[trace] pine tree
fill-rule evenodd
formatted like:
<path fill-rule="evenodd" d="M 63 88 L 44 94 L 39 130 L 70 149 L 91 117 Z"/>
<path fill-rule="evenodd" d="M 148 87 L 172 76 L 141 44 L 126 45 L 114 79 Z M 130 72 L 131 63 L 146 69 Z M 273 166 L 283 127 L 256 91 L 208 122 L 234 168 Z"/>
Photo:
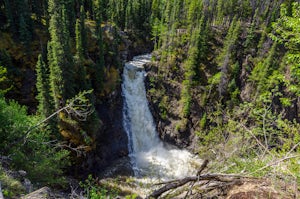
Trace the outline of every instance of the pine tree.
<path fill-rule="evenodd" d="M 84 55 L 84 51 L 82 41 L 82 37 L 80 21 L 77 18 L 76 23 L 76 29 L 75 27 L 76 33 L 76 56 L 75 58 L 76 62 L 75 66 L 76 74 L 75 72 L 76 86 L 77 87 L 76 91 L 82 91 L 86 89 L 87 89 L 86 82 L 86 70 L 84 64 L 84 59 L 85 61 Z"/>
<path fill-rule="evenodd" d="M 199 21 L 200 17 L 201 19 L 202 7 L 202 0 L 192 0 L 189 5 L 188 10 L 188 14 L 187 14 L 188 16 L 187 17 L 189 25 L 192 25 L 193 23 L 194 22 Z"/>
<path fill-rule="evenodd" d="M 56 108 L 59 108 L 65 105 L 66 99 L 71 98 L 74 94 L 73 71 L 73 63 L 72 56 L 69 45 L 69 39 L 70 37 L 68 29 L 68 23 L 65 6 L 61 4 L 59 0 L 49 0 L 49 6 L 50 22 L 49 26 L 50 38 L 51 38 L 48 49 L 51 56 L 48 56 L 49 59 L 50 77 L 51 90 L 54 98 Z"/>
<path fill-rule="evenodd" d="M 71 40 L 70 32 L 68 27 L 70 27 L 70 22 L 68 19 L 68 15 L 67 8 L 65 4 L 63 4 L 62 7 L 62 19 L 61 17 L 62 23 L 62 37 L 63 39 L 61 43 L 62 43 L 64 57 L 63 61 L 64 61 L 62 66 L 63 70 L 63 77 L 65 89 L 65 99 L 69 99 L 73 97 L 75 93 L 74 90 L 75 83 L 74 80 L 74 63 L 73 56 L 71 50 L 71 44 L 70 38 Z"/>
<path fill-rule="evenodd" d="M 76 42 L 76 55 L 81 59 L 85 58 L 87 54 L 86 50 L 87 48 L 87 40 L 85 24 L 85 13 L 84 8 L 85 7 L 81 6 L 80 11 L 80 20 L 78 19 L 77 18 L 75 26 Z"/>
<path fill-rule="evenodd" d="M 231 67 L 235 62 L 232 58 L 233 53 L 235 49 L 241 26 L 241 24 L 239 20 L 235 17 L 231 24 L 225 39 L 223 48 L 221 53 L 217 58 L 221 72 L 221 78 L 219 84 L 219 93 L 220 97 L 225 97 L 228 93 L 228 84 L 232 77 L 231 76 L 232 69 Z"/>
<path fill-rule="evenodd" d="M 198 79 L 200 77 L 199 72 L 200 74 L 198 65 L 200 64 L 199 61 L 203 61 L 202 60 L 205 55 L 206 51 L 206 43 L 207 41 L 205 36 L 204 36 L 207 32 L 207 27 L 203 16 L 202 18 L 197 20 L 196 22 L 197 26 L 193 28 L 191 26 L 190 29 L 192 30 L 188 54 L 188 58 L 186 60 L 184 64 L 184 76 L 183 87 L 181 93 L 181 100 L 183 104 L 183 117 L 188 117 L 190 113 L 191 104 L 192 100 L 191 91 L 193 83 L 196 79 L 196 78 L 198 74 Z"/>
<path fill-rule="evenodd" d="M 155 19 L 160 19 L 161 17 L 161 11 L 160 4 L 160 0 L 153 0 L 152 2 L 151 9 L 151 13 L 152 11 L 151 15 L 151 19 L 152 23 Z"/>
<path fill-rule="evenodd" d="M 8 0 L 4 0 L 5 13 L 8 21 L 8 24 L 12 33 L 16 33 L 16 28 L 14 19 L 12 9 L 12 5 L 11 7 L 12 1 Z"/>
<path fill-rule="evenodd" d="M 64 1 L 60 1 L 60 2 L 63 6 L 65 10 L 65 13 L 66 21 L 68 21 L 67 25 L 66 23 L 66 27 L 70 35 L 73 37 L 75 32 L 75 28 L 74 24 L 76 23 L 76 19 L 75 6 L 76 3 L 74 2 L 77 0 L 62 0 Z"/>
<path fill-rule="evenodd" d="M 30 40 L 31 40 L 33 28 L 33 24 L 30 16 L 30 12 L 28 6 L 28 2 L 25 0 L 17 0 L 16 2 L 17 14 L 19 22 L 18 26 L 19 36 L 20 41 L 25 43 L 29 44 Z"/>
<path fill-rule="evenodd" d="M 103 86 L 104 72 L 104 64 L 105 66 L 104 59 L 104 53 L 102 35 L 102 30 L 101 26 L 102 22 L 102 13 L 101 0 L 97 0 L 96 3 L 96 8 L 95 12 L 96 16 L 96 33 L 97 37 L 98 49 L 99 49 L 95 67 L 95 75 L 93 78 L 93 82 L 92 82 L 94 90 L 98 95 L 102 90 Z"/>
<path fill-rule="evenodd" d="M 76 21 L 75 34 L 76 32 L 76 63 L 75 67 L 76 73 L 75 75 L 77 91 L 82 91 L 87 89 L 86 78 L 86 71 L 84 63 L 84 61 L 87 55 L 86 48 L 87 42 L 85 25 L 84 20 L 85 22 L 85 15 L 83 6 L 81 6 L 80 13 L 80 21 L 78 18 Z"/>
<path fill-rule="evenodd" d="M 26 23 L 23 15 L 21 15 L 20 18 L 19 31 L 19 35 L 20 41 L 26 44 L 28 44 L 29 43 L 31 38 L 30 33 L 28 29 L 28 27 Z"/>
<path fill-rule="evenodd" d="M 45 118 L 49 116 L 53 111 L 52 102 L 51 104 L 52 99 L 50 95 L 50 91 L 49 74 L 48 68 L 43 60 L 42 55 L 39 55 L 36 67 L 37 79 L 36 87 L 38 92 L 37 99 L 39 103 L 38 108 L 38 112 Z"/>
<path fill-rule="evenodd" d="M 126 29 L 133 29 L 134 17 L 134 9 L 133 5 L 134 7 L 133 3 L 134 5 L 134 0 L 128 0 L 127 7 L 126 5 L 126 10 L 125 25 Z"/>
<path fill-rule="evenodd" d="M 217 11 L 216 22 L 219 26 L 220 25 L 223 23 L 224 19 L 224 7 L 227 7 L 225 6 L 224 5 L 224 1 L 222 0 L 218 0 L 217 3 Z"/>
<path fill-rule="evenodd" d="M 119 27 L 122 29 L 120 30 L 124 30 L 125 26 L 126 10 L 127 4 L 127 0 L 109 0 L 108 5 L 108 11 L 109 19 L 113 22 Z"/>

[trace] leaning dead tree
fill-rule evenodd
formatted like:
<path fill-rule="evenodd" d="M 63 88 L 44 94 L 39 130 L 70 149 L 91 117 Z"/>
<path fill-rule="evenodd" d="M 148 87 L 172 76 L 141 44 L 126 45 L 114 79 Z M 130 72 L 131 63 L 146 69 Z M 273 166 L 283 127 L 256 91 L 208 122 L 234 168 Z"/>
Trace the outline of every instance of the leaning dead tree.
<path fill-rule="evenodd" d="M 78 120 L 81 121 L 86 121 L 87 117 L 93 113 L 94 109 L 92 105 L 86 97 L 86 95 L 90 94 L 93 90 L 87 90 L 89 91 L 85 91 L 81 92 L 73 98 L 69 100 L 67 100 L 67 104 L 65 106 L 51 114 L 51 115 L 47 117 L 33 126 L 29 128 L 25 134 L 25 138 L 27 138 L 31 131 L 43 124 L 61 112 L 65 111 L 68 115 L 72 116 Z"/>
<path fill-rule="evenodd" d="M 93 90 L 87 90 L 89 91 L 84 91 L 77 94 L 74 98 L 67 100 L 67 101 L 66 105 L 53 113 L 47 117 L 36 124 L 30 127 L 29 128 L 24 134 L 24 135 L 11 144 L 11 146 L 15 145 L 21 142 L 24 144 L 28 141 L 35 142 L 34 140 L 29 140 L 30 134 L 32 131 L 44 124 L 52 118 L 56 116 L 60 113 L 62 112 L 66 112 L 69 117 L 75 118 L 79 121 L 86 121 L 88 117 L 89 116 L 94 112 L 94 108 L 87 97 L 87 95 L 91 94 Z M 72 144 L 65 142 L 61 142 L 57 140 L 50 140 L 52 141 L 40 143 L 42 144 L 46 144 L 54 146 L 52 147 L 62 148 L 66 148 L 76 152 L 78 154 L 77 155 L 82 153 L 86 147 L 87 146 L 79 146 L 75 147 L 70 145 Z"/>

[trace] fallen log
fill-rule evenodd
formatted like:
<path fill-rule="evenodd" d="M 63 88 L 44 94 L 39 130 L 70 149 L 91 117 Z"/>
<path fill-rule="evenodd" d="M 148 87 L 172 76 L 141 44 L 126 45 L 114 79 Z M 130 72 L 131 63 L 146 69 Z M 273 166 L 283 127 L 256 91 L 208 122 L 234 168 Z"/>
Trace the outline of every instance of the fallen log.
<path fill-rule="evenodd" d="M 249 179 L 249 177 L 242 176 L 238 175 L 215 174 L 205 174 L 203 175 L 188 177 L 181 179 L 170 181 L 170 183 L 167 182 L 165 183 L 166 185 L 153 192 L 148 196 L 145 198 L 148 199 L 154 198 L 155 199 L 159 197 L 164 193 L 170 190 L 172 190 L 182 186 L 188 183 L 189 182 L 206 181 L 225 182 L 230 183 L 239 184 L 241 179 Z"/>

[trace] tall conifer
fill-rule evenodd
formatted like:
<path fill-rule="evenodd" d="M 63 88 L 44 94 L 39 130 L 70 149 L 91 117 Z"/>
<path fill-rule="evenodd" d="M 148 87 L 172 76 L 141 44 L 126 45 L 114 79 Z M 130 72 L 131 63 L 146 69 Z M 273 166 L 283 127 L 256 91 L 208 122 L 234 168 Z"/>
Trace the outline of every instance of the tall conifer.
<path fill-rule="evenodd" d="M 95 67 L 95 76 L 93 79 L 93 87 L 97 94 L 99 94 L 101 91 L 103 87 L 104 71 L 104 51 L 103 47 L 102 30 L 101 26 L 102 22 L 102 13 L 101 0 L 97 0 L 96 3 L 96 31 L 97 37 L 98 49 L 99 49 Z"/>
<path fill-rule="evenodd" d="M 75 67 L 76 71 L 76 75 L 75 73 L 77 91 L 81 91 L 87 89 L 86 78 L 86 71 L 84 63 L 84 61 L 87 55 L 86 50 L 87 41 L 86 37 L 85 20 L 84 6 L 81 6 L 80 13 L 80 20 L 78 19 L 77 18 L 75 27 L 76 39 L 76 63 Z"/>
<path fill-rule="evenodd" d="M 50 74 L 50 79 L 51 89 L 54 99 L 56 109 L 64 106 L 66 99 L 70 98 L 74 95 L 73 72 L 73 66 L 72 57 L 69 45 L 69 39 L 70 37 L 68 27 L 68 23 L 65 6 L 61 2 L 57 0 L 49 0 L 49 8 L 50 20 L 49 25 L 50 39 L 49 48 L 51 56 L 48 56 L 49 60 Z"/>
<path fill-rule="evenodd" d="M 53 112 L 53 108 L 51 103 L 52 99 L 50 95 L 49 72 L 48 69 L 44 61 L 43 60 L 42 55 L 39 55 L 36 67 L 37 79 L 36 87 L 38 92 L 37 99 L 39 103 L 38 107 L 38 111 L 42 116 L 46 118 L 47 117 Z"/>

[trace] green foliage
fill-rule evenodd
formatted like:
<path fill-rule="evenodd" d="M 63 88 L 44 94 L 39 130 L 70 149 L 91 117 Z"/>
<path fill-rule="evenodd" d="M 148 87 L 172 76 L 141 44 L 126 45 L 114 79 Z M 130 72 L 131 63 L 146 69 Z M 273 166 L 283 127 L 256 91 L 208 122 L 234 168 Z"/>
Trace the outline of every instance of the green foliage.
<path fill-rule="evenodd" d="M 28 28 L 28 25 L 27 25 L 23 15 L 21 15 L 20 18 L 20 23 L 19 27 L 20 27 L 19 31 L 20 37 L 20 41 L 25 42 L 23 43 L 29 44 L 27 43 L 31 40 L 31 36 Z"/>
<path fill-rule="evenodd" d="M 226 98 L 230 86 L 230 81 L 235 81 L 237 74 L 236 69 L 237 71 L 235 56 L 235 52 L 237 49 L 237 43 L 238 39 L 241 29 L 241 22 L 235 17 L 232 22 L 229 29 L 225 39 L 224 44 L 222 51 L 218 57 L 216 58 L 219 63 L 219 65 L 221 72 L 221 78 L 219 84 L 219 93 L 220 97 Z M 231 90 L 235 90 L 235 88 L 231 88 Z"/>
<path fill-rule="evenodd" d="M 0 64 L 0 96 L 1 96 L 6 93 L 12 88 L 8 86 L 7 71 L 7 70 L 4 66 L 3 68 Z"/>
<path fill-rule="evenodd" d="M 58 137 L 52 133 L 55 129 L 49 125 L 31 131 L 28 135 L 24 135 L 28 127 L 71 102 L 76 93 L 93 88 L 96 93 L 87 92 L 83 101 L 75 103 L 76 107 L 70 115 L 63 111 L 59 115 L 59 126 L 73 143 L 82 143 L 94 146 L 96 135 L 101 123 L 96 113 L 87 116 L 84 121 L 73 112 L 83 112 L 81 108 L 86 105 L 92 110 L 94 101 L 100 101 L 107 93 L 118 86 L 107 83 L 110 75 L 118 77 L 119 70 L 110 70 L 109 66 L 118 65 L 118 59 L 114 59 L 118 54 L 120 37 L 113 37 L 113 46 L 109 46 L 106 39 L 110 39 L 110 28 L 118 34 L 123 29 L 125 34 L 134 34 L 133 46 L 140 50 L 139 41 L 153 39 L 157 54 L 158 71 L 157 77 L 151 79 L 151 87 L 165 81 L 176 86 L 181 92 L 172 96 L 162 88 L 151 88 L 150 93 L 157 96 L 153 102 L 158 106 L 161 119 L 173 121 L 177 119 L 176 131 L 191 131 L 186 127 L 193 126 L 199 135 L 201 152 L 208 152 L 212 157 L 221 154 L 236 166 L 228 168 L 228 172 L 254 171 L 272 160 L 264 155 L 270 151 L 277 158 L 286 153 L 299 153 L 299 123 L 300 67 L 299 2 L 290 0 L 280 5 L 282 1 L 234 0 L 113 0 L 62 1 L 56 0 L 31 1 L 17 0 L 5 0 L 0 2 L 1 22 L 1 35 L 10 34 L 19 41 L 8 48 L 1 41 L 0 62 L 0 81 L 1 93 L 11 98 L 21 98 L 7 91 L 11 85 L 7 78 L 15 75 L 14 86 L 24 89 L 27 85 L 16 71 L 28 72 L 26 67 L 34 68 L 34 64 L 26 64 L 25 57 L 36 61 L 37 55 L 44 47 L 45 41 L 49 41 L 47 54 L 48 58 L 46 63 L 39 57 L 36 68 L 38 99 L 39 103 L 38 112 L 43 118 L 38 119 L 27 115 L 25 109 L 13 102 L 8 103 L 1 97 L 0 121 L 1 127 L 0 141 L 1 153 L 12 154 L 15 167 L 33 171 L 45 179 L 58 174 L 65 163 L 55 165 L 49 169 L 45 170 L 47 163 L 51 166 L 65 157 L 67 153 L 61 152 L 49 139 Z M 172 106 L 167 105 L 175 99 L 180 101 L 180 113 L 173 118 Z M 287 167 L 295 174 L 299 165 L 296 160 L 290 160 Z M 91 189 L 99 197 L 106 194 L 105 189 L 99 191 Z M 200 125 L 195 125 L 191 113 L 191 108 Z M 20 51 L 32 38 L 25 52 Z M 45 28 L 49 28 L 49 39 Z M 265 170 L 258 175 L 266 175 Z M 22 70 L 16 68 L 22 64 Z M 40 180 L 29 174 L 36 181 Z M 262 161 L 258 157 L 266 157 Z M 257 162 L 251 165 L 251 160 Z M 48 179 L 52 184 L 54 179 Z"/>
<path fill-rule="evenodd" d="M 208 114 L 204 113 L 200 121 L 200 125 L 199 123 L 200 127 L 201 130 L 205 129 L 205 127 L 207 123 L 207 115 Z"/>
<path fill-rule="evenodd" d="M 125 27 L 125 20 L 126 12 L 127 0 L 109 0 L 108 3 L 108 9 L 107 9 L 109 20 L 113 22 L 119 27 L 123 30 Z"/>
<path fill-rule="evenodd" d="M 118 190 L 116 189 L 110 188 L 104 185 L 101 185 L 98 180 L 93 178 L 92 175 L 89 175 L 87 179 L 83 182 L 80 182 L 80 186 L 84 189 L 85 195 L 88 199 L 100 199 L 115 198 L 118 194 Z"/>
<path fill-rule="evenodd" d="M 168 107 L 168 96 L 163 96 L 163 97 L 159 104 L 160 111 L 160 115 L 163 120 L 166 120 L 167 119 Z"/>
<path fill-rule="evenodd" d="M 48 68 L 43 60 L 42 56 L 40 55 L 39 54 L 37 65 L 36 64 L 37 81 L 36 85 L 38 94 L 36 98 L 37 98 L 39 102 L 38 109 L 39 114 L 40 114 L 44 117 L 46 117 L 50 115 L 53 110 L 52 97 L 51 99 L 50 92 L 49 72 Z"/>
<path fill-rule="evenodd" d="M 255 81 L 259 91 L 268 91 L 273 88 L 274 85 L 272 79 L 278 78 L 276 77 L 276 73 L 272 73 L 277 69 L 278 69 L 278 63 L 275 58 L 276 56 L 276 54 L 277 42 L 274 42 L 270 51 L 267 58 L 262 60 L 262 62 L 259 62 L 253 70 L 251 75 L 249 79 Z"/>
<path fill-rule="evenodd" d="M 68 152 L 59 148 L 60 147 L 51 141 L 51 132 L 44 128 L 34 130 L 29 133 L 25 134 L 29 127 L 35 124 L 41 118 L 28 116 L 25 108 L 12 101 L 8 104 L 2 96 L 0 102 L 0 137 L 1 141 L 0 146 L 2 155 L 11 155 L 13 165 L 15 169 L 23 169 L 28 173 L 28 177 L 34 182 L 38 182 L 42 184 L 54 184 L 58 185 L 64 182 L 62 169 L 68 164 Z"/>
<path fill-rule="evenodd" d="M 104 74 L 104 68 L 105 64 L 104 59 L 104 52 L 102 34 L 102 26 L 101 28 L 102 20 L 102 15 L 103 9 L 101 5 L 101 1 L 99 0 L 97 0 L 96 3 L 96 33 L 97 37 L 98 51 L 96 63 L 94 67 L 95 67 L 95 74 L 94 74 L 92 82 L 93 88 L 95 91 L 98 96 L 101 92 L 103 88 Z"/>
<path fill-rule="evenodd" d="M 75 67 L 76 72 L 75 74 L 76 82 L 75 91 L 79 91 L 87 89 L 86 74 L 86 66 L 84 65 L 85 59 L 87 55 L 87 39 L 85 23 L 85 17 L 84 8 L 82 5 L 80 8 L 80 20 L 78 19 L 77 18 L 75 27 L 76 41 L 76 50 L 75 63 Z"/>
<path fill-rule="evenodd" d="M 282 4 L 281 9 L 281 15 L 278 21 L 273 24 L 273 28 L 275 33 L 270 35 L 272 39 L 280 44 L 283 44 L 287 50 L 285 55 L 284 64 L 288 65 L 291 74 L 291 78 L 287 80 L 287 85 L 289 88 L 289 90 L 299 96 L 300 74 L 300 68 L 299 70 L 300 62 L 300 35 L 299 31 L 300 27 L 300 2 L 294 2 L 290 8 L 290 11 L 288 10 L 289 8 L 287 4 Z"/>
<path fill-rule="evenodd" d="M 61 108 L 65 104 L 65 100 L 72 97 L 74 94 L 74 78 L 73 69 L 74 65 L 70 48 L 69 44 L 70 37 L 69 28 L 68 30 L 69 24 L 68 17 L 65 5 L 59 1 L 55 0 L 50 0 L 48 10 L 50 15 L 49 30 L 51 39 L 49 43 L 48 52 L 48 59 L 50 71 L 50 80 L 51 90 L 55 103 L 55 109 Z"/>
<path fill-rule="evenodd" d="M 192 100 L 192 87 L 195 83 L 196 82 L 200 82 L 200 76 L 201 70 L 199 67 L 199 63 L 197 62 L 205 60 L 205 56 L 207 48 L 207 37 L 208 39 L 207 32 L 207 27 L 205 21 L 204 23 L 204 18 L 197 18 L 199 19 L 195 19 L 198 23 L 196 28 L 190 27 L 192 31 L 190 40 L 190 44 L 188 53 L 188 57 L 185 62 L 184 65 L 184 79 L 182 83 L 181 100 L 183 107 L 182 111 L 183 113 L 183 117 L 188 117 L 190 113 L 190 111 Z"/>
<path fill-rule="evenodd" d="M 0 164 L 0 178 L 1 186 L 4 197 L 11 198 L 16 197 L 23 193 L 24 193 L 25 189 L 19 181 L 13 178 L 8 174 L 5 171 Z"/>
<path fill-rule="evenodd" d="M 138 198 L 138 195 L 136 194 L 131 194 L 133 195 L 129 195 L 125 196 L 125 199 L 134 199 Z"/>

